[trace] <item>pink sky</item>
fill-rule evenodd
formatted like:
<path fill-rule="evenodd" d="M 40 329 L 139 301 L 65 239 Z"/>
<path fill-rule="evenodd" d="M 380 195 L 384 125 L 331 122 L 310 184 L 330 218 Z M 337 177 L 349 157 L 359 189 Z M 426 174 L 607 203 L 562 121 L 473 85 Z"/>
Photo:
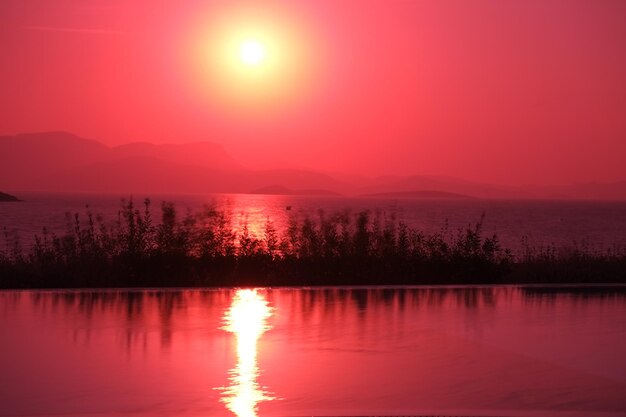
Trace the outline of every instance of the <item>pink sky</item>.
<path fill-rule="evenodd" d="M 0 135 L 61 129 L 110 144 L 138 141 L 163 142 L 216 141 L 244 164 L 253 167 L 281 166 L 370 174 L 441 174 L 494 183 L 539 184 L 626 180 L 626 2 L 621 0 L 427 1 L 329 1 L 253 3 L 227 1 L 103 0 L 3 0 L 0 4 Z M 206 70 L 190 54 L 191 44 L 220 41 L 208 38 L 218 23 L 238 15 L 269 17 L 279 34 L 294 44 L 290 63 L 296 70 L 281 81 L 273 80 L 252 104 L 227 100 L 213 88 L 221 82 Z M 278 95 L 289 84 L 289 99 Z"/>

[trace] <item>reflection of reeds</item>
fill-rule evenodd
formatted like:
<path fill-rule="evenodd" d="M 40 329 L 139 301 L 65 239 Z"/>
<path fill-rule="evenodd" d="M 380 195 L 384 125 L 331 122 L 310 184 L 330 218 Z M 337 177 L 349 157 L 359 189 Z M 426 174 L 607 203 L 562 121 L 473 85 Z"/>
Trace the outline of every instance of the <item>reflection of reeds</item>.
<path fill-rule="evenodd" d="M 162 202 L 160 222 L 153 221 L 149 202 L 146 198 L 143 209 L 136 208 L 132 200 L 123 202 L 116 222 L 111 226 L 87 211 L 85 222 L 76 213 L 66 233 L 60 236 L 44 231 L 27 251 L 20 249 L 17 237 L 5 234 L 6 249 L 0 252 L 0 287 L 213 286 L 238 285 L 324 285 L 542 282 L 626 282 L 626 253 L 620 250 L 592 251 L 583 247 L 526 249 L 522 255 L 516 256 L 500 246 L 497 236 L 483 237 L 481 220 L 474 226 L 453 233 L 444 228 L 439 233 L 425 234 L 393 219 L 385 219 L 362 212 L 354 214 L 343 212 L 299 219 L 294 216 L 281 234 L 268 219 L 263 236 L 254 235 L 246 223 L 235 231 L 231 217 L 226 212 L 208 208 L 180 217 L 173 203 Z"/>

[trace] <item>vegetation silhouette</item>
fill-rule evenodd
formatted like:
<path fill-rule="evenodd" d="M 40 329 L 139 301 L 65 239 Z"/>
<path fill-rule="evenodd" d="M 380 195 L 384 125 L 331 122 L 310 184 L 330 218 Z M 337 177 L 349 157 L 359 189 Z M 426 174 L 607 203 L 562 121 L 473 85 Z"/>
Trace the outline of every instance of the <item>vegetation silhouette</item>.
<path fill-rule="evenodd" d="M 144 200 L 143 207 L 138 207 L 130 200 L 123 200 L 116 222 L 110 225 L 87 210 L 84 215 L 74 214 L 65 234 L 57 235 L 44 230 L 25 251 L 19 243 L 19 237 L 5 232 L 5 248 L 0 251 L 0 288 L 172 287 L 374 285 L 467 284 L 626 282 L 626 252 L 618 249 L 594 251 L 584 247 L 556 248 L 530 248 L 527 244 L 521 255 L 514 256 L 510 250 L 502 248 L 496 235 L 483 237 L 483 217 L 474 225 L 463 230 L 451 231 L 445 225 L 438 233 L 426 234 L 401 222 L 365 211 L 354 213 L 346 211 L 329 214 L 319 211 L 316 217 L 306 216 L 302 219 L 292 216 L 285 231 L 280 233 L 268 218 L 261 237 L 252 233 L 247 223 L 234 229 L 230 214 L 210 207 L 181 216 L 172 202 L 162 202 L 160 222 L 153 221 L 150 199 Z"/>

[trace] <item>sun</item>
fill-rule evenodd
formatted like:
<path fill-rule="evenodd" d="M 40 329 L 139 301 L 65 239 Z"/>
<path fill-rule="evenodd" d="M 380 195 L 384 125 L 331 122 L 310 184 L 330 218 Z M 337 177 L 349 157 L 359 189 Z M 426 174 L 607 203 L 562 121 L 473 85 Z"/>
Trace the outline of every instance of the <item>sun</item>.
<path fill-rule="evenodd" d="M 211 13 L 199 18 L 184 36 L 187 40 L 183 52 L 185 58 L 189 91 L 200 100 L 236 117 L 282 115 L 287 106 L 293 106 L 313 96 L 317 81 L 323 79 L 319 75 L 324 60 L 318 59 L 321 51 L 319 42 L 307 28 L 306 20 L 300 19 L 298 15 L 287 10 L 255 6 L 255 1 L 244 7 L 234 6 L 219 13 Z"/>
<path fill-rule="evenodd" d="M 256 39 L 248 39 L 240 44 L 239 49 L 239 57 L 241 61 L 245 64 L 249 66 L 256 66 L 260 64 L 264 61 L 266 55 L 266 51 L 264 45 Z"/>

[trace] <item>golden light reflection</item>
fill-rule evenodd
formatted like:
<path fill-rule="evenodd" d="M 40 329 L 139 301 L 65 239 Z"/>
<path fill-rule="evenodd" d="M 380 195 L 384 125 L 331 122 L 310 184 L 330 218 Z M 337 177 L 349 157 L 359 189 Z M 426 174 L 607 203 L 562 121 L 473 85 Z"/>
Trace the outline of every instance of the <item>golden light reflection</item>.
<path fill-rule="evenodd" d="M 241 289 L 236 292 L 229 310 L 226 313 L 224 330 L 234 333 L 236 338 L 237 364 L 229 373 L 229 379 L 231 384 L 223 389 L 223 396 L 221 401 L 225 403 L 227 408 L 239 417 L 256 417 L 259 402 L 275 399 L 257 381 L 260 372 L 257 362 L 257 344 L 261 335 L 271 327 L 266 323 L 272 313 L 267 301 L 263 295 L 259 294 L 257 290 Z"/>

